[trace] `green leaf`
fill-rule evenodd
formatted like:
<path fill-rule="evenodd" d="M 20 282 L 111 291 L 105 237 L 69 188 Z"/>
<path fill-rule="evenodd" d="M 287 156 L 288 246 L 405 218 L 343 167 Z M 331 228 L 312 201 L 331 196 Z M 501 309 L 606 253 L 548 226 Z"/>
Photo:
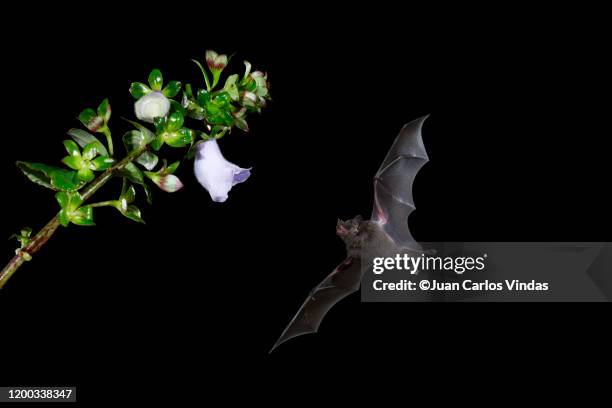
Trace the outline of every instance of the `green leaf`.
<path fill-rule="evenodd" d="M 86 206 L 79 208 L 71 213 L 70 214 L 70 221 L 76 225 L 85 226 L 94 226 L 95 224 L 93 220 L 93 208 L 90 206 Z"/>
<path fill-rule="evenodd" d="M 132 162 L 124 167 L 118 174 L 125 177 L 130 181 L 135 184 L 142 185 L 144 190 L 147 198 L 147 201 L 150 205 L 152 202 L 152 196 L 150 187 L 145 183 L 143 174 L 141 170 Z"/>
<path fill-rule="evenodd" d="M 140 99 L 141 97 L 146 95 L 152 92 L 152 90 L 146 85 L 140 82 L 135 82 L 131 83 L 129 91 L 132 96 L 136 99 Z"/>
<path fill-rule="evenodd" d="M 243 60 L 245 67 L 245 72 L 243 76 L 242 81 L 245 81 L 247 78 L 251 70 L 252 65 L 251 64 L 250 62 L 245 60 L 244 62 Z"/>
<path fill-rule="evenodd" d="M 236 127 L 241 130 L 245 132 L 247 132 L 249 131 L 249 127 L 247 122 L 244 118 L 238 117 L 235 116 L 234 118 L 235 122 L 234 122 Z"/>
<path fill-rule="evenodd" d="M 145 138 L 141 131 L 136 130 L 132 130 L 125 133 L 123 137 L 123 141 L 127 151 L 129 153 L 145 145 Z"/>
<path fill-rule="evenodd" d="M 162 134 L 161 134 L 155 138 L 150 144 L 152 148 L 156 151 L 157 151 L 162 147 L 164 143 L 164 139 Z"/>
<path fill-rule="evenodd" d="M 77 175 L 78 179 L 83 181 L 87 183 L 93 180 L 95 176 L 92 170 L 88 168 L 82 168 L 78 170 Z"/>
<path fill-rule="evenodd" d="M 238 74 L 233 74 L 228 77 L 224 86 L 224 90 L 227 92 L 233 101 L 237 101 L 239 98 L 239 91 L 237 85 L 238 78 Z"/>
<path fill-rule="evenodd" d="M 155 117 L 153 120 L 157 135 L 158 134 L 162 132 L 166 129 L 167 119 L 166 117 Z"/>
<path fill-rule="evenodd" d="M 136 194 L 135 189 L 133 185 L 130 185 L 130 186 L 122 196 L 126 201 L 127 203 L 131 203 L 135 200 L 135 196 Z"/>
<path fill-rule="evenodd" d="M 18 161 L 16 165 L 31 181 L 43 186 L 54 190 L 67 191 L 75 191 L 81 188 L 85 183 L 78 179 L 76 172 L 53 166 L 50 166 L 38 163 L 33 163 Z"/>
<path fill-rule="evenodd" d="M 23 227 L 18 234 L 12 234 L 9 238 L 9 240 L 14 239 L 16 239 L 20 244 L 20 248 L 24 248 L 25 246 L 29 244 L 31 235 L 33 230 L 29 227 Z"/>
<path fill-rule="evenodd" d="M 181 82 L 177 81 L 170 81 L 163 89 L 162 91 L 163 95 L 169 98 L 172 98 L 176 96 L 180 91 L 182 85 Z"/>
<path fill-rule="evenodd" d="M 151 170 L 157 165 L 158 161 L 158 156 L 151 152 L 147 151 L 140 155 L 136 160 L 136 162 L 140 164 L 148 170 L 150 171 Z"/>
<path fill-rule="evenodd" d="M 65 192 L 60 192 L 56 193 L 55 197 L 61 208 L 67 208 L 70 200 L 70 196 Z"/>
<path fill-rule="evenodd" d="M 190 83 L 188 83 L 187 85 L 186 83 L 184 90 L 184 94 L 190 99 L 194 99 L 192 87 Z"/>
<path fill-rule="evenodd" d="M 123 215 L 132 220 L 144 224 L 144 220 L 142 218 L 139 208 L 134 205 L 129 205 L 126 210 L 122 212 Z"/>
<path fill-rule="evenodd" d="M 168 131 L 173 132 L 177 131 L 182 128 L 182 127 L 184 123 L 184 117 L 182 113 L 180 112 L 175 112 L 168 116 L 168 124 L 167 122 L 166 128 Z"/>
<path fill-rule="evenodd" d="M 194 102 L 189 102 L 187 109 L 186 116 L 187 116 L 196 120 L 201 120 L 205 119 L 206 115 L 206 113 L 205 109 Z"/>
<path fill-rule="evenodd" d="M 85 127 L 89 130 L 94 132 L 98 130 L 103 124 L 103 118 L 98 116 L 96 112 L 92 108 L 87 108 L 80 113 L 78 118 Z"/>
<path fill-rule="evenodd" d="M 69 213 L 67 210 L 63 209 L 59 212 L 59 219 L 60 223 L 63 227 L 67 227 L 69 225 L 70 221 Z"/>
<path fill-rule="evenodd" d="M 92 170 L 101 171 L 106 170 L 112 166 L 115 162 L 115 160 L 114 159 L 107 156 L 100 156 L 91 161 L 91 163 L 93 166 Z"/>
<path fill-rule="evenodd" d="M 266 88 L 267 86 L 267 76 L 261 71 L 256 71 L 251 74 L 251 78 L 255 81 L 258 88 Z"/>
<path fill-rule="evenodd" d="M 98 143 L 97 149 L 100 154 L 104 156 L 109 156 L 108 152 L 105 147 L 95 136 L 84 130 L 80 129 L 73 128 L 68 131 L 68 135 L 72 137 L 80 147 L 84 147 L 89 144 L 96 142 Z"/>
<path fill-rule="evenodd" d="M 81 155 L 80 150 L 78 146 L 74 141 L 70 140 L 65 140 L 63 143 L 66 150 L 70 156 L 80 157 Z"/>
<path fill-rule="evenodd" d="M 243 90 L 252 92 L 256 90 L 257 86 L 257 84 L 255 80 L 250 76 L 244 81 L 242 81 L 242 86 Z"/>
<path fill-rule="evenodd" d="M 86 126 L 91 121 L 95 118 L 97 117 L 97 113 L 92 109 L 91 108 L 87 108 L 82 111 L 79 115 L 79 120 Z"/>
<path fill-rule="evenodd" d="M 63 169 L 59 169 L 63 171 L 56 171 L 51 174 L 51 184 L 55 190 L 66 191 L 76 191 L 83 187 L 87 182 L 80 179 L 75 171 L 68 171 Z"/>
<path fill-rule="evenodd" d="M 210 138 L 219 139 L 223 137 L 226 133 L 228 129 L 229 128 L 222 126 L 217 125 L 213 126 L 210 132 Z"/>
<path fill-rule="evenodd" d="M 194 158 L 196 154 L 198 145 L 204 141 L 200 140 L 192 145 L 186 154 L 186 156 L 185 157 L 190 160 Z"/>
<path fill-rule="evenodd" d="M 209 92 L 203 89 L 199 89 L 197 93 L 197 101 L 200 106 L 205 107 L 211 102 L 211 96 Z"/>
<path fill-rule="evenodd" d="M 75 210 L 82 204 L 83 200 L 78 192 L 64 192 L 62 191 L 55 194 L 55 197 L 59 204 L 62 209 L 66 209 L 69 212 Z"/>
<path fill-rule="evenodd" d="M 249 130 L 248 124 L 245 118 L 246 116 L 247 109 L 243 107 L 239 111 L 235 112 L 232 114 L 234 118 L 234 123 L 237 128 L 246 132 L 250 131 Z"/>
<path fill-rule="evenodd" d="M 174 147 L 183 147 L 192 143 L 195 134 L 193 130 L 187 128 L 183 128 L 178 131 L 170 133 L 166 133 L 165 141 L 169 146 Z"/>
<path fill-rule="evenodd" d="M 144 140 L 147 144 L 153 141 L 156 137 L 154 133 L 146 127 L 139 123 L 130 120 L 126 120 L 130 123 L 138 130 L 141 132 L 144 137 Z"/>
<path fill-rule="evenodd" d="M 74 170 L 79 170 L 84 166 L 84 162 L 82 158 L 79 156 L 67 156 L 62 159 L 62 162 L 68 166 L 70 168 Z"/>
<path fill-rule="evenodd" d="M 161 71 L 158 69 L 153 69 L 149 75 L 148 80 L 148 82 L 152 90 L 156 91 L 160 91 L 162 89 L 163 81 L 163 77 Z"/>
<path fill-rule="evenodd" d="M 176 161 L 164 169 L 164 174 L 171 174 L 175 172 L 181 162 L 180 161 Z M 165 166 L 165 163 L 164 164 Z"/>
<path fill-rule="evenodd" d="M 222 108 L 231 108 L 231 98 L 228 92 L 226 91 L 223 91 L 214 97 L 214 104 Z"/>
<path fill-rule="evenodd" d="M 252 108 L 256 107 L 256 106 L 258 99 L 256 94 L 252 92 L 246 91 L 242 94 L 241 104 L 245 107 L 248 107 Z"/>
<path fill-rule="evenodd" d="M 100 143 L 93 142 L 91 143 L 86 145 L 83 149 L 82 157 L 86 160 L 91 160 L 98 155 L 98 147 Z"/>
<path fill-rule="evenodd" d="M 218 82 L 219 81 L 222 70 L 212 70 L 213 76 L 213 82 L 211 86 L 214 89 Z"/>
<path fill-rule="evenodd" d="M 135 164 L 131 162 L 124 166 L 119 173 L 130 181 L 137 184 L 144 184 L 144 178 L 142 172 L 134 165 Z"/>
<path fill-rule="evenodd" d="M 144 183 L 143 184 L 142 186 L 145 193 L 147 203 L 150 205 L 152 204 L 152 192 L 151 188 L 148 184 Z"/>
<path fill-rule="evenodd" d="M 186 110 L 180 103 L 174 100 L 170 100 L 170 106 L 171 104 L 170 113 L 171 114 L 175 112 L 179 112 L 184 116 L 185 116 Z"/>
<path fill-rule="evenodd" d="M 13 234 L 8 238 L 9 240 L 13 239 L 28 238 L 31 236 L 32 231 L 33 231 L 31 227 L 23 227 L 17 235 L 17 233 Z"/>
<path fill-rule="evenodd" d="M 225 126 L 232 126 L 234 123 L 234 119 L 230 111 L 222 110 L 216 107 L 209 105 L 209 114 L 207 118 L 208 122 L 214 125 Z"/>
<path fill-rule="evenodd" d="M 93 209 L 89 206 L 79 207 L 83 201 L 79 193 L 75 192 L 58 192 L 55 196 L 61 208 L 59 215 L 60 224 L 65 227 L 71 222 L 77 225 L 94 225 L 93 220 Z"/>
<path fill-rule="evenodd" d="M 108 98 L 107 98 L 102 101 L 102 102 L 97 109 L 97 115 L 103 119 L 104 123 L 108 123 L 110 119 L 111 115 L 111 106 L 110 106 Z"/>

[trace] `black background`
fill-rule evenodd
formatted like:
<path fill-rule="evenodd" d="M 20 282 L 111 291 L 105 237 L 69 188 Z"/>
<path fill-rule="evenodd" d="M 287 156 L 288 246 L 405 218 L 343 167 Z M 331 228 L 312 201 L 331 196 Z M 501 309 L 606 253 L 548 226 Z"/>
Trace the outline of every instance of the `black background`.
<path fill-rule="evenodd" d="M 317 334 L 294 339 L 270 355 L 266 354 L 310 289 L 344 258 L 343 246 L 334 233 L 336 219 L 371 213 L 372 176 L 402 124 L 429 113 L 423 137 L 431 159 L 415 181 L 416 210 L 409 220 L 412 233 L 419 241 L 611 241 L 609 188 L 608 107 L 609 85 L 605 79 L 604 31 L 593 13 L 573 10 L 481 10 L 485 19 L 465 8 L 461 17 L 456 10 L 388 10 L 266 9 L 261 3 L 221 13 L 211 8 L 183 15 L 170 9 L 85 11 L 81 15 L 47 18 L 42 8 L 34 16 L 20 12 L 16 29 L 3 28 L 4 114 L 2 159 L 3 213 L 0 236 L 8 236 L 26 224 L 39 229 L 58 209 L 52 193 L 27 181 L 14 166 L 15 159 L 59 164 L 67 129 L 78 126 L 77 113 L 110 96 L 115 144 L 129 127 L 119 116 L 133 117 L 133 100 L 127 91 L 131 81 L 145 81 L 151 68 L 160 68 L 166 80 L 179 79 L 201 87 L 201 76 L 189 58 L 202 59 L 207 48 L 235 55 L 228 69 L 241 73 L 243 58 L 269 73 L 273 101 L 263 114 L 250 120 L 251 133 L 233 132 L 220 143 L 226 158 L 244 167 L 253 166 L 252 178 L 232 191 L 228 202 L 216 205 L 198 184 L 187 161 L 176 172 L 186 187 L 173 195 L 156 190 L 152 208 L 139 200 L 147 225 L 136 225 L 106 207 L 95 212 L 97 227 L 62 227 L 31 263 L 24 265 L 0 293 L 2 361 L 0 371 L 3 384 L 79 385 L 81 400 L 112 399 L 105 387 L 139 385 L 142 392 L 162 384 L 195 383 L 233 383 L 237 380 L 271 380 L 259 392 L 274 389 L 278 376 L 292 380 L 285 367 L 322 366 L 322 376 L 348 362 L 407 363 L 416 370 L 430 370 L 443 360 L 450 368 L 464 364 L 474 355 L 485 357 L 485 367 L 499 364 L 564 364 L 572 359 L 566 352 L 578 337 L 593 346 L 600 341 L 599 311 L 588 305 L 361 304 L 357 294 L 335 306 Z M 112 198 L 119 186 L 111 184 L 97 196 Z M 7 262 L 15 247 L 8 241 L 1 251 Z M 123 391 L 128 397 L 141 398 L 139 392 Z M 165 147 L 169 159 L 180 153 Z"/>

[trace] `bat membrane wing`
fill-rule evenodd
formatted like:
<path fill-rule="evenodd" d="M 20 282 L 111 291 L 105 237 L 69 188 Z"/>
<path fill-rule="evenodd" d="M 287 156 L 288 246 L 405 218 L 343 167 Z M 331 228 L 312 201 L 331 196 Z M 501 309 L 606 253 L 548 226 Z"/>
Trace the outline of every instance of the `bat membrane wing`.
<path fill-rule="evenodd" d="M 424 116 L 409 123 L 404 126 L 395 140 L 374 178 L 374 207 L 372 215 L 372 220 L 380 223 L 385 231 L 398 245 L 413 248 L 419 248 L 408 228 L 408 217 L 415 208 L 412 192 L 414 180 L 419 171 L 428 160 L 427 154 L 423 143 L 421 130 L 423 123 L 428 116 Z"/>
<path fill-rule="evenodd" d="M 422 124 L 427 117 L 423 117 L 405 125 L 395 140 L 374 179 L 374 207 L 371 219 L 379 224 L 396 245 L 413 249 L 421 249 L 410 233 L 408 226 L 408 217 L 415 208 L 412 193 L 412 186 L 417 173 L 428 160 L 421 134 Z M 271 351 L 289 339 L 305 334 L 316 332 L 328 311 L 340 300 L 359 289 L 362 276 L 361 259 L 349 257 L 313 289 L 296 314 L 273 347 Z"/>
<path fill-rule="evenodd" d="M 318 285 L 313 289 L 296 314 L 273 347 L 272 351 L 281 344 L 290 339 L 304 334 L 313 333 L 317 331 L 323 319 L 330 309 L 343 298 L 359 289 L 361 278 L 361 263 L 359 259 L 352 258 L 348 258 L 341 264 Z"/>

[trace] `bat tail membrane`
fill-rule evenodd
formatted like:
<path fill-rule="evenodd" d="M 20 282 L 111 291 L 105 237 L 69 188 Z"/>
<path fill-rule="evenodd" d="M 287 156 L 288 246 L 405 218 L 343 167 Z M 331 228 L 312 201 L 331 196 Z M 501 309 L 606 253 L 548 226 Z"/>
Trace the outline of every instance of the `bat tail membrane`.
<path fill-rule="evenodd" d="M 408 217 L 415 208 L 412 189 L 415 177 L 423 166 L 429 159 L 423 143 L 421 130 L 423 123 L 429 116 L 424 116 L 405 125 L 399 133 L 374 178 L 374 204 L 372 219 L 380 224 L 387 233 L 398 245 L 415 248 L 419 247 L 410 233 L 408 226 Z"/>

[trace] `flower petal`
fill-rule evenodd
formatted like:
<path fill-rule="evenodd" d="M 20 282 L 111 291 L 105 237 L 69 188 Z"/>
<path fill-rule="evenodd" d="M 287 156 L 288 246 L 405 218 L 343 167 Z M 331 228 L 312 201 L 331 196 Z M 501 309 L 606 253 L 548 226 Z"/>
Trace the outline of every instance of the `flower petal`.
<path fill-rule="evenodd" d="M 234 171 L 233 177 L 233 181 L 232 185 L 235 185 L 244 182 L 250 177 L 251 173 L 250 174 L 250 169 L 244 169 L 238 168 L 238 169 Z"/>
<path fill-rule="evenodd" d="M 152 123 L 156 117 L 165 117 L 168 113 L 170 109 L 170 101 L 160 92 L 154 91 L 140 98 L 135 104 L 135 113 L 138 119 Z"/>
<path fill-rule="evenodd" d="M 194 166 L 194 171 L 198 181 L 209 193 L 213 201 L 218 202 L 223 202 L 227 200 L 229 192 L 234 185 L 241 183 L 247 180 L 250 175 L 250 169 L 244 169 L 226 160 L 223 156 L 216 140 L 210 140 L 201 143 L 196 147 L 197 151 Z"/>

